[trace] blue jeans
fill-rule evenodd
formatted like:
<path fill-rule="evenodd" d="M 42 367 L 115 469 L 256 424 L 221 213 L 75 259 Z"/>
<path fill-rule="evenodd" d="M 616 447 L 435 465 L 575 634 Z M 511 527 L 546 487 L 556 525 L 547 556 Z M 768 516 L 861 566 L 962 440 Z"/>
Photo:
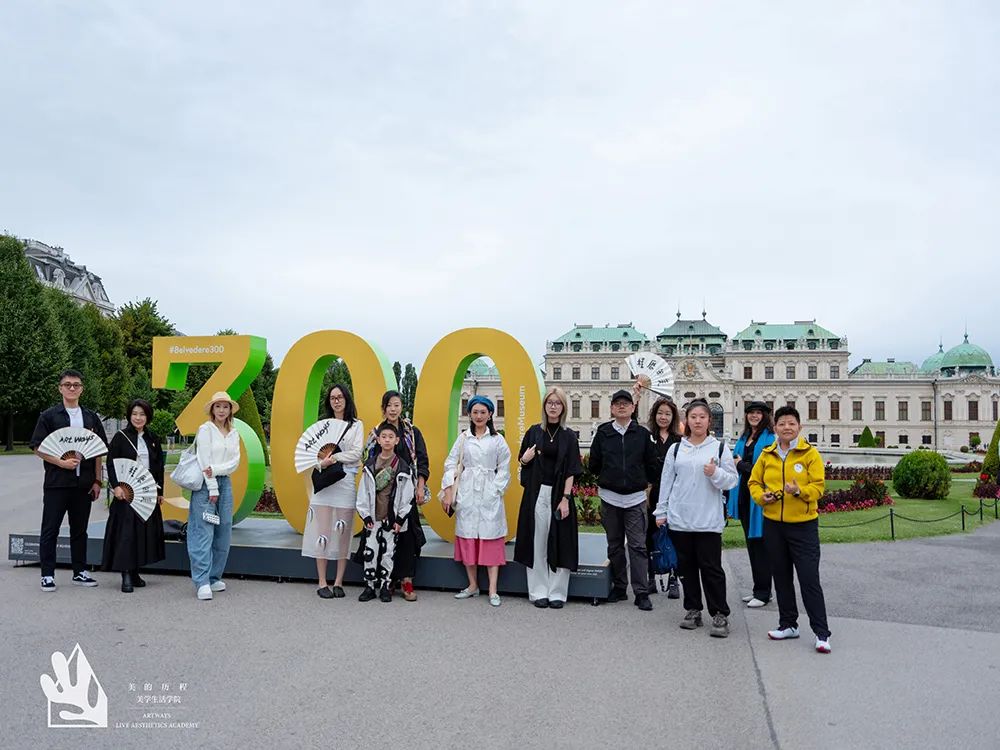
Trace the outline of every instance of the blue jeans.
<path fill-rule="evenodd" d="M 204 482 L 201 488 L 192 492 L 187 531 L 187 543 L 192 579 L 197 587 L 221 580 L 226 564 L 230 548 L 232 529 L 233 499 L 231 479 L 227 476 L 218 476 L 219 496 L 216 503 L 209 502 L 208 488 Z M 201 518 L 204 510 L 219 515 L 221 520 L 218 525 L 211 524 Z"/>

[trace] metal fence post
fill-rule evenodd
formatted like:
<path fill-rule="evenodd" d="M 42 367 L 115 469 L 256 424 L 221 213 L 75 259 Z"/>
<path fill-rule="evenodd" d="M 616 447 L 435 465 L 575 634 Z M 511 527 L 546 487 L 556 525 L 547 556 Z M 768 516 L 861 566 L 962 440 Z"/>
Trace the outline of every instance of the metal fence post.
<path fill-rule="evenodd" d="M 963 503 L 961 506 L 961 514 L 962 530 L 965 531 L 966 529 L 966 520 L 965 522 L 966 511 Z"/>
<path fill-rule="evenodd" d="M 979 508 L 980 523 L 982 524 L 984 519 L 983 518 L 983 502 L 984 504 L 983 498 L 979 498 L 980 510 Z"/>
<path fill-rule="evenodd" d="M 890 506 L 889 514 L 891 537 L 892 540 L 895 540 L 894 519 L 894 511 Z"/>

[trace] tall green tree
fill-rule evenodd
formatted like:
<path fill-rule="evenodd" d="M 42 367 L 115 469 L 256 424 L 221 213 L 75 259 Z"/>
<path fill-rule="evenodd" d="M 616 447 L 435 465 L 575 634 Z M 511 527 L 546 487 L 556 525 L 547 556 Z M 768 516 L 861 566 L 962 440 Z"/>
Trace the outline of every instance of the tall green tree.
<path fill-rule="evenodd" d="M 416 392 L 418 383 L 418 378 L 415 368 L 411 363 L 407 363 L 405 368 L 400 387 L 403 403 L 404 414 L 412 419 Z"/>
<path fill-rule="evenodd" d="M 982 472 L 986 474 L 1000 482 L 1000 449 L 1000 421 L 998 421 L 989 444 L 983 463 L 983 467 Z"/>
<path fill-rule="evenodd" d="M 140 301 L 126 303 L 116 313 L 115 318 L 122 335 L 124 352 L 132 372 L 145 371 L 146 380 L 151 380 L 152 352 L 152 341 L 153 337 L 174 335 L 174 328 L 170 321 L 159 312 L 157 302 L 148 297 Z M 158 408 L 166 408 L 170 401 L 170 393 L 157 391 L 151 401 Z"/>
<path fill-rule="evenodd" d="M 143 398 L 146 394 L 132 394 L 133 374 L 125 354 L 122 334 L 116 322 L 104 316 L 94 304 L 86 304 L 80 310 L 80 314 L 87 319 L 95 348 L 95 361 L 91 364 L 95 372 L 96 379 L 100 384 L 100 398 L 96 405 L 97 410 L 104 415 L 117 418 L 123 418 L 125 409 L 132 398 Z"/>
<path fill-rule="evenodd" d="M 869 426 L 865 426 L 858 442 L 858 448 L 866 448 L 877 447 L 878 444 Z"/>
<path fill-rule="evenodd" d="M 67 345 L 57 317 L 51 307 L 43 286 L 36 278 L 24 254 L 23 244 L 16 238 L 4 235 L 0 239 L 0 413 L 6 417 L 6 450 L 13 450 L 13 423 L 16 415 L 34 412 L 49 405 L 57 396 L 57 374 L 67 366 Z"/>
<path fill-rule="evenodd" d="M 271 355 L 267 353 L 264 363 L 260 373 L 251 385 L 259 414 L 263 422 L 270 422 L 271 406 L 277 374 Z"/>
<path fill-rule="evenodd" d="M 397 384 L 397 388 L 401 386 L 402 376 L 402 367 L 400 361 L 395 361 L 392 367 L 395 378 Z"/>
<path fill-rule="evenodd" d="M 81 399 L 81 404 L 96 411 L 100 411 L 102 385 L 98 370 L 99 355 L 90 318 L 84 315 L 79 304 L 66 293 L 51 287 L 45 287 L 44 291 L 48 304 L 57 318 L 59 326 L 65 339 L 68 365 L 82 373 L 85 386 Z"/>

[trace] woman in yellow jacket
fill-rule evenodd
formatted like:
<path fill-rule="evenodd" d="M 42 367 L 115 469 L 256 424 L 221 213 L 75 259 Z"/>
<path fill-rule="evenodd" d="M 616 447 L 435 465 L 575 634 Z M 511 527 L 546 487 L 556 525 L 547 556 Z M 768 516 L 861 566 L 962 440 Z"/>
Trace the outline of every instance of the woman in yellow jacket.
<path fill-rule="evenodd" d="M 762 451 L 752 471 L 748 484 L 753 500 L 763 508 L 764 522 L 763 537 L 772 568 L 779 613 L 778 629 L 767 632 L 772 641 L 799 638 L 797 607 L 792 568 L 798 576 L 803 601 L 812 629 L 816 636 L 816 652 L 830 653 L 830 633 L 827 623 L 825 602 L 819 576 L 820 548 L 818 532 L 818 501 L 824 493 L 825 481 L 824 461 L 817 449 L 799 436 L 801 426 L 799 414 L 794 407 L 786 406 L 775 411 L 775 431 L 777 440 Z"/>

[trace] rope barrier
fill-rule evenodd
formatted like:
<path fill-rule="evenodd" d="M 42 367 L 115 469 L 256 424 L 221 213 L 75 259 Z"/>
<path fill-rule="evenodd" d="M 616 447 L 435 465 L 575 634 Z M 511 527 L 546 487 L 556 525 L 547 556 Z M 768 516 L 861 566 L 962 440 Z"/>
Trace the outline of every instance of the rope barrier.
<path fill-rule="evenodd" d="M 831 529 L 850 528 L 865 525 L 890 518 L 890 514 L 886 514 L 886 515 L 851 524 L 825 525 L 820 524 L 818 528 L 825 529 Z"/>
<path fill-rule="evenodd" d="M 935 523 L 953 518 L 961 513 L 966 512 L 964 506 L 958 511 L 945 517 L 934 519 L 917 519 L 908 517 L 898 513 L 894 513 L 895 518 L 917 523 Z"/>

